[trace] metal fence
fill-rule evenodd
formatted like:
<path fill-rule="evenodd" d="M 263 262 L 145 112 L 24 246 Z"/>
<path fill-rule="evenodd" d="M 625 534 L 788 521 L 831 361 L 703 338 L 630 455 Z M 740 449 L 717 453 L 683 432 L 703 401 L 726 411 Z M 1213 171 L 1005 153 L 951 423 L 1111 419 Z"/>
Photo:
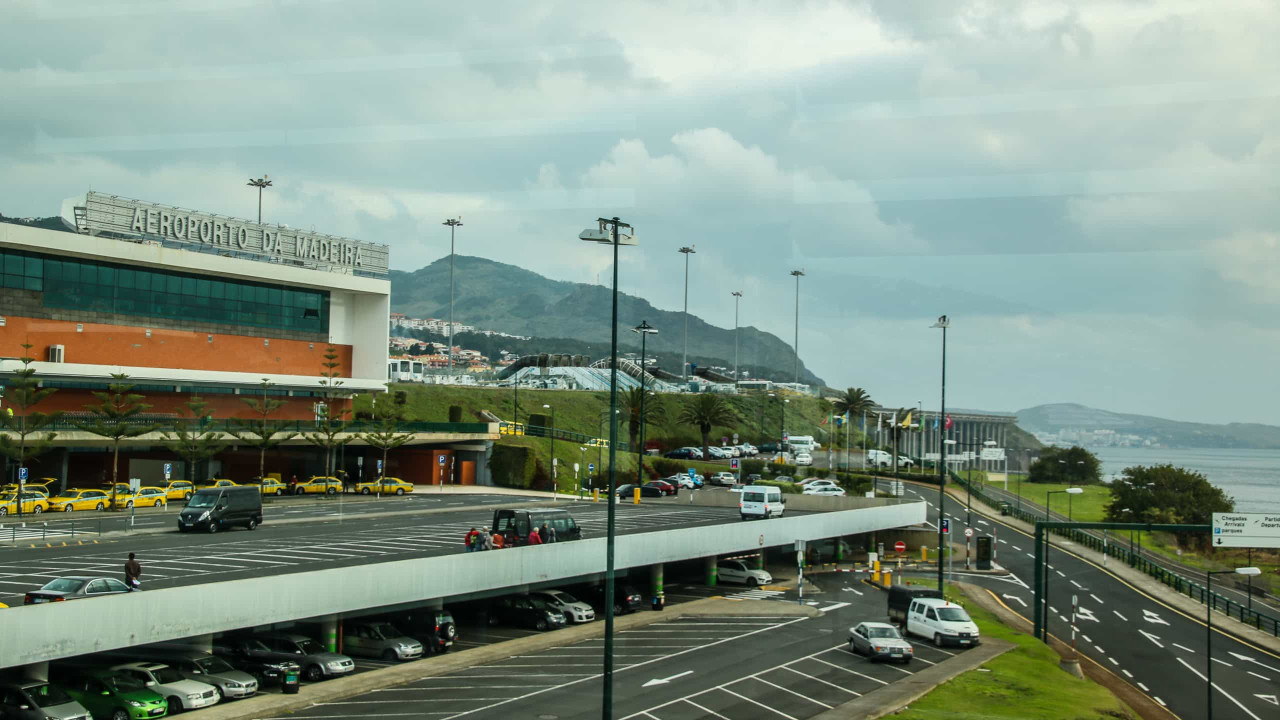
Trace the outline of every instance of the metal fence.
<path fill-rule="evenodd" d="M 1252 609 L 1245 605 L 1214 592 L 1209 594 L 1206 585 L 1185 577 L 1164 567 L 1129 548 L 1092 533 L 1077 529 L 1065 529 L 1049 528 L 1048 531 L 1095 551 L 1113 557 L 1154 578 L 1177 592 L 1203 604 L 1210 604 L 1212 608 L 1264 632 L 1280 638 L 1280 618 Z M 973 497 L 992 507 L 1000 507 L 1002 513 L 1032 525 L 1045 520 L 1043 514 L 1009 506 L 1007 501 L 992 497 L 979 485 L 971 484 L 959 475 L 951 473 L 952 481 L 972 493 Z"/>
<path fill-rule="evenodd" d="M 462 423 L 411 421 L 395 423 L 394 432 L 418 433 L 489 434 L 491 424 L 478 422 Z M 190 431 L 211 432 L 243 431 L 252 434 L 251 421 L 247 420 L 221 420 L 191 421 L 186 424 Z M 122 421 L 127 425 L 135 427 L 149 427 L 158 432 L 172 432 L 180 418 L 170 417 L 143 417 Z M 270 421 L 282 432 L 295 432 L 302 433 L 315 432 L 324 424 L 314 421 Z M 356 420 L 345 423 L 342 433 L 361 433 L 378 432 L 383 428 L 380 421 Z M 61 417 L 48 428 L 55 431 L 67 431 L 82 430 L 81 424 L 92 424 L 92 419 L 77 419 Z"/>

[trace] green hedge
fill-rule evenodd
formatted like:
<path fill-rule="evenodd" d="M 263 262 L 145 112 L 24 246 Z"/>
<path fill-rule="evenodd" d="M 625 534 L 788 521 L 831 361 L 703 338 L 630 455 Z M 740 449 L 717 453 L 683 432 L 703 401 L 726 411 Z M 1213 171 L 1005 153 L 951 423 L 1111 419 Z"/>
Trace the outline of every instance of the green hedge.
<path fill-rule="evenodd" d="M 783 493 L 788 494 L 801 494 L 802 490 L 800 486 L 793 483 L 779 482 L 768 480 L 761 480 L 754 484 L 772 486 L 780 488 Z"/>
<path fill-rule="evenodd" d="M 499 444 L 494 444 L 490 462 L 490 469 L 494 483 L 500 486 L 525 489 L 529 488 L 535 472 L 535 463 L 534 456 L 529 448 L 515 445 Z"/>

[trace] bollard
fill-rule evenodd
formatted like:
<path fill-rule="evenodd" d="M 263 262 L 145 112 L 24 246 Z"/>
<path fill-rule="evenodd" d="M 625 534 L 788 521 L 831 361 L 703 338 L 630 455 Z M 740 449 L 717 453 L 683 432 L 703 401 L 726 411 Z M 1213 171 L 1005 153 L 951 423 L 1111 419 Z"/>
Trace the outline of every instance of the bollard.
<path fill-rule="evenodd" d="M 921 562 L 927 562 L 927 546 L 922 545 L 920 549 L 921 555 Z"/>
<path fill-rule="evenodd" d="M 599 498 L 599 489 L 595 487 L 592 491 L 592 502 L 598 502 Z"/>
<path fill-rule="evenodd" d="M 633 490 L 633 504 L 640 505 L 641 495 L 641 491 L 638 487 Z"/>

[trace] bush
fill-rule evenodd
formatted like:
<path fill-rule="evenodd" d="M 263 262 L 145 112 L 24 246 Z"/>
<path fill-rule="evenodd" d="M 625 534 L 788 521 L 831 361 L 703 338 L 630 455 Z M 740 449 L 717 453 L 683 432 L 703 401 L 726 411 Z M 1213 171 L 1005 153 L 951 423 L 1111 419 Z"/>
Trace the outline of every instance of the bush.
<path fill-rule="evenodd" d="M 687 472 L 688 465 L 683 461 L 673 459 L 657 457 L 651 460 L 651 466 L 656 472 L 658 477 L 663 477 Z"/>
<path fill-rule="evenodd" d="M 1100 463 L 1095 455 L 1082 447 L 1074 446 L 1070 448 L 1047 447 L 1043 450 L 1038 460 L 1031 465 L 1027 481 L 1034 483 L 1048 483 L 1072 485 L 1097 484 L 1101 482 Z"/>
<path fill-rule="evenodd" d="M 784 475 L 794 477 L 796 476 L 797 468 L 795 465 L 772 463 L 766 465 L 766 473 L 773 476 Z"/>
<path fill-rule="evenodd" d="M 783 493 L 788 494 L 801 494 L 802 492 L 801 488 L 798 484 L 783 482 L 779 482 L 768 480 L 761 480 L 754 484 L 771 486 L 780 488 Z"/>
<path fill-rule="evenodd" d="M 534 475 L 533 454 L 529 448 L 516 445 L 494 444 L 490 461 L 490 468 L 492 477 L 495 484 L 500 486 L 518 488 L 528 488 Z"/>
<path fill-rule="evenodd" d="M 749 474 L 759 474 L 763 475 L 766 464 L 765 460 L 753 459 L 742 459 L 741 464 L 742 470 L 744 475 Z"/>
<path fill-rule="evenodd" d="M 463 410 L 461 406 L 451 405 L 448 409 L 448 421 L 451 423 L 461 423 L 463 418 Z"/>

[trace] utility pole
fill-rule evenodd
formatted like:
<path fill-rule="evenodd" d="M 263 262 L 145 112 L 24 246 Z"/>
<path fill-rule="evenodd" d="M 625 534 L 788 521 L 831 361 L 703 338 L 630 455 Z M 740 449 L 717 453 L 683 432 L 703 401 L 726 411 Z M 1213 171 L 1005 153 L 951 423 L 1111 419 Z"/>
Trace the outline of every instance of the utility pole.
<path fill-rule="evenodd" d="M 645 422 L 645 403 L 647 392 L 645 363 L 646 359 L 647 334 L 657 334 L 658 330 L 644 321 L 639 325 L 631 329 L 642 337 L 641 373 L 641 394 L 639 410 L 640 414 L 639 421 L 639 446 L 637 450 L 637 485 L 643 485 L 643 469 Z"/>
<path fill-rule="evenodd" d="M 930 327 L 942 329 L 941 399 L 939 417 L 943 429 L 939 434 L 939 446 L 941 462 L 939 463 L 938 542 L 939 555 L 938 560 L 937 578 L 939 591 L 943 591 L 943 554 L 945 550 L 945 539 L 942 527 L 942 519 L 945 515 L 945 494 L 946 472 L 945 438 L 947 429 L 945 406 L 946 358 L 946 332 L 950 325 L 948 316 L 943 315 Z"/>
<path fill-rule="evenodd" d="M 454 344 L 453 337 L 455 331 L 453 310 L 454 306 L 454 263 L 455 235 L 456 227 L 464 225 L 459 217 L 455 219 L 451 218 L 441 223 L 450 227 L 451 231 L 450 266 L 450 302 L 448 336 L 448 365 L 449 383 L 453 384 L 453 375 L 454 355 L 453 348 Z"/>
<path fill-rule="evenodd" d="M 684 344 L 682 356 L 682 376 L 684 384 L 682 391 L 688 389 L 688 363 L 687 358 L 688 324 L 688 279 L 689 255 L 695 254 L 695 246 L 691 245 L 686 247 L 679 248 L 679 252 L 685 255 L 684 309 Z"/>
<path fill-rule="evenodd" d="M 272 186 L 273 182 L 268 179 L 268 175 L 264 175 L 258 179 L 251 178 L 246 185 L 258 188 L 258 224 L 262 223 L 262 189 Z"/>
<path fill-rule="evenodd" d="M 739 302 L 743 294 L 741 291 L 734 291 L 731 293 L 735 298 L 735 310 L 734 333 L 735 346 L 734 363 L 734 372 L 735 390 L 738 386 L 739 378 Z"/>
<path fill-rule="evenodd" d="M 795 359 L 794 363 L 795 371 L 795 383 L 798 391 L 799 382 L 798 379 L 799 366 L 798 351 L 798 332 L 799 310 L 799 292 L 800 278 L 805 275 L 803 269 L 798 270 L 793 270 L 790 274 L 796 278 L 795 317 L 795 336 L 794 343 Z"/>

